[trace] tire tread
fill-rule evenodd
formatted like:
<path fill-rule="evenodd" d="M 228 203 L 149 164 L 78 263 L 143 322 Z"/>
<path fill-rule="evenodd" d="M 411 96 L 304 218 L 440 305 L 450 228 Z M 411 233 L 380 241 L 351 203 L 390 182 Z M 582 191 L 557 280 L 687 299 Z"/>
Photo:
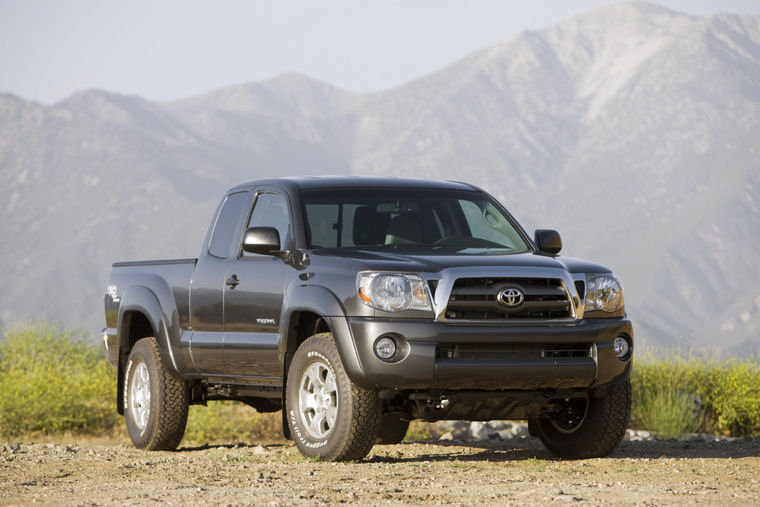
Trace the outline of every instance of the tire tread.
<path fill-rule="evenodd" d="M 138 341 L 135 347 L 142 343 L 156 369 L 159 395 L 159 407 L 154 430 L 144 448 L 148 450 L 161 450 L 168 451 L 175 450 L 183 438 L 186 426 L 188 413 L 188 390 L 186 384 L 175 374 L 166 368 L 161 358 L 156 339 L 152 336 Z"/>
<path fill-rule="evenodd" d="M 362 388 L 352 382 L 345 372 L 332 334 L 328 332 L 313 335 L 302 344 L 296 354 L 301 350 L 318 350 L 330 357 L 336 376 L 344 376 L 347 381 L 350 394 L 351 407 L 349 411 L 351 419 L 343 435 L 336 436 L 340 439 L 335 450 L 327 455 L 315 455 L 321 459 L 332 461 L 357 461 L 363 459 L 374 446 L 379 417 L 379 404 L 376 391 Z M 299 446 L 299 448 L 304 455 L 309 455 L 307 450 Z M 288 378 L 297 379 L 298 375 L 289 374 Z M 291 427 L 291 434 L 295 433 Z"/>
<path fill-rule="evenodd" d="M 629 423 L 632 398 L 632 390 L 630 380 L 620 384 L 612 386 L 602 400 L 603 408 L 602 424 L 605 429 L 599 439 L 590 447 L 585 455 L 579 458 L 602 457 L 608 455 L 619 445 L 625 434 Z"/>
<path fill-rule="evenodd" d="M 624 382 L 607 387 L 603 396 L 593 399 L 598 406 L 598 419 L 595 426 L 599 431 L 591 432 L 587 431 L 582 434 L 558 435 L 551 427 L 548 421 L 540 419 L 532 420 L 533 426 L 537 434 L 549 451 L 561 458 L 582 459 L 603 457 L 608 455 L 617 448 L 624 436 L 629 422 L 632 398 L 630 379 Z"/>

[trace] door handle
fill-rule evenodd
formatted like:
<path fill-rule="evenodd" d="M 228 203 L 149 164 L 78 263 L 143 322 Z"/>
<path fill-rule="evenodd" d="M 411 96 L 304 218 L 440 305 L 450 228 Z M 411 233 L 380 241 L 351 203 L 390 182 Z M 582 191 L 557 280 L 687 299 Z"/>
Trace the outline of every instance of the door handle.
<path fill-rule="evenodd" d="M 231 277 L 225 280 L 225 284 L 229 286 L 233 289 L 237 286 L 240 282 L 236 274 L 232 274 Z"/>

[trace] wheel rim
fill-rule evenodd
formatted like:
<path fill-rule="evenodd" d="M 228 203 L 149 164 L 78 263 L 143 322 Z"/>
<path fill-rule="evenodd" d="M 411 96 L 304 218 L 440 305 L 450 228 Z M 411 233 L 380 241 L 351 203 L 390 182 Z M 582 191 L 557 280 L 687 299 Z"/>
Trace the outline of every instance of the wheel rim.
<path fill-rule="evenodd" d="M 324 361 L 316 360 L 309 365 L 304 371 L 299 382 L 299 391 L 298 396 L 299 412 L 304 427 L 311 437 L 315 439 L 323 439 L 331 433 L 337 419 L 339 403 L 339 396 L 335 376 L 331 368 Z"/>
<path fill-rule="evenodd" d="M 141 433 L 146 428 L 150 412 L 150 377 L 147 366 L 144 362 L 139 362 L 135 368 L 130 383 L 129 395 L 130 411 L 132 420 Z"/>
<path fill-rule="evenodd" d="M 575 432 L 584 422 L 588 413 L 589 402 L 586 398 L 567 405 L 563 408 L 561 412 L 551 419 L 552 426 L 559 432 L 565 434 L 570 434 Z"/>

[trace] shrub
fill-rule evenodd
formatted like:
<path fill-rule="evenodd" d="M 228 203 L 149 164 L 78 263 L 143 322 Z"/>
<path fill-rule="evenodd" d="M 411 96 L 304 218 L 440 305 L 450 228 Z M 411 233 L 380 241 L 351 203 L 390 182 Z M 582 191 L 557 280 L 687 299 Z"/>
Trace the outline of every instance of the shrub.
<path fill-rule="evenodd" d="M 100 348 L 86 343 L 82 336 L 50 325 L 38 325 L 6 332 L 0 345 L 0 436 L 11 437 L 30 432 L 53 433 L 68 431 L 80 433 L 95 433 L 107 431 L 117 423 L 118 417 L 115 408 L 116 387 L 115 372 L 105 359 Z"/>
<path fill-rule="evenodd" d="M 412 421 L 406 434 L 404 440 L 406 442 L 417 442 L 437 438 L 442 434 L 439 428 L 439 424 L 422 421 Z"/>
<path fill-rule="evenodd" d="M 106 361 L 99 346 L 87 344 L 83 335 L 49 325 L 37 325 L 6 332 L 0 342 L 0 438 L 11 438 L 30 433 L 58 434 L 65 432 L 84 434 L 106 434 L 122 421 L 116 410 L 116 372 Z M 756 358 L 717 360 L 675 354 L 664 358 L 649 355 L 636 360 L 632 374 L 633 404 L 631 427 L 653 431 L 665 438 L 695 431 L 717 432 L 728 435 L 760 436 L 760 364 Z M 185 442 L 250 441 L 280 439 L 280 412 L 261 414 L 239 402 L 210 402 L 208 407 L 191 406 Z M 425 439 L 437 436 L 434 424 L 413 422 L 406 441 Z"/>
<path fill-rule="evenodd" d="M 704 415 L 698 399 L 693 395 L 686 392 L 668 389 L 645 392 L 639 397 L 639 418 L 641 426 L 663 438 L 674 438 L 687 433 L 694 433 L 700 429 L 703 423 Z"/>
<path fill-rule="evenodd" d="M 632 373 L 633 399 L 631 427 L 645 429 L 669 436 L 696 431 L 716 432 L 728 435 L 760 436 L 760 366 L 756 358 L 716 360 L 693 356 L 684 357 L 678 353 L 665 358 L 659 358 L 649 355 L 637 360 Z"/>
<path fill-rule="evenodd" d="M 242 441 L 253 442 L 263 440 L 277 440 L 282 438 L 281 427 L 281 412 L 259 413 L 251 407 L 239 402 L 229 401 L 210 401 L 207 406 L 194 405 L 190 407 L 187 426 L 184 437 L 184 442 L 196 443 Z"/>
<path fill-rule="evenodd" d="M 716 421 L 716 426 L 721 432 L 732 435 L 742 435 L 755 436 L 760 435 L 760 364 L 747 360 L 731 359 L 710 369 L 710 380 L 703 391 L 704 395 L 708 399 Z"/>

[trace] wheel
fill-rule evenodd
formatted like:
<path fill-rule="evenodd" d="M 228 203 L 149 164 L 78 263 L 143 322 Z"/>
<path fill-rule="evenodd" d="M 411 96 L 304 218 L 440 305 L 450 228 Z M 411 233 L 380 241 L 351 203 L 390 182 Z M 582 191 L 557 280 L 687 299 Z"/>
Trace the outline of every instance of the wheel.
<path fill-rule="evenodd" d="M 631 410 L 631 388 L 630 379 L 622 383 L 608 387 L 602 396 L 590 396 L 586 399 L 572 400 L 568 403 L 552 418 L 532 419 L 529 424 L 549 451 L 561 458 L 579 459 L 606 456 L 617 447 L 625 435 Z"/>
<path fill-rule="evenodd" d="M 286 405 L 288 424 L 292 436 L 300 452 L 306 457 L 332 461 L 360 460 L 366 456 L 374 444 L 379 411 L 376 391 L 364 389 L 354 384 L 348 377 L 344 369 L 331 333 L 322 333 L 310 337 L 299 346 L 289 367 L 286 388 Z"/>
<path fill-rule="evenodd" d="M 188 415 L 189 393 L 186 384 L 162 363 L 155 337 L 140 339 L 131 350 L 127 363 L 124 379 L 124 401 L 126 425 L 130 437 L 134 445 L 138 448 L 150 450 L 174 450 L 179 445 L 184 433 Z"/>
<path fill-rule="evenodd" d="M 528 422 L 528 434 L 533 437 L 538 437 L 537 423 L 538 419 L 529 419 Z"/>
<path fill-rule="evenodd" d="M 393 414 L 389 413 L 381 416 L 377 432 L 376 443 L 379 444 L 397 444 L 402 442 L 407 432 L 410 423 Z"/>

